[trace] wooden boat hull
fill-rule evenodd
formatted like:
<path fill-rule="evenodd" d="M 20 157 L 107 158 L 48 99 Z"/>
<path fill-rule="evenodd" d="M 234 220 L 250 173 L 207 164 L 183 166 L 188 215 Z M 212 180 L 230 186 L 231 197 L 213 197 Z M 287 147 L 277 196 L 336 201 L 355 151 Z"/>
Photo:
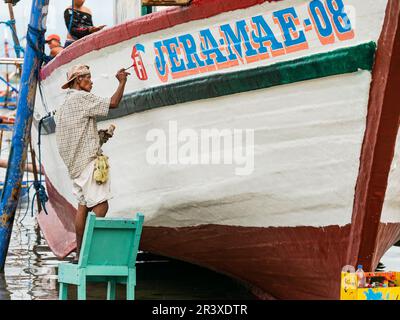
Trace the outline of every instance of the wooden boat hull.
<path fill-rule="evenodd" d="M 400 82 L 398 68 L 400 63 L 399 2 L 389 0 L 349 0 L 343 2 L 354 9 L 357 28 L 332 42 L 309 31 L 307 46 L 287 47 L 281 55 L 250 59 L 245 55 L 246 43 L 242 44 L 242 61 L 190 71 L 186 55 L 186 73 L 174 72 L 179 56 L 164 53 L 167 35 L 196 35 L 207 27 L 217 40 L 216 30 L 227 30 L 226 23 L 240 27 L 239 21 L 248 21 L 263 12 L 268 19 L 275 12 L 292 8 L 305 15 L 316 1 L 235 1 L 222 5 L 222 1 L 194 1 L 192 7 L 151 15 L 152 23 L 143 18 L 87 38 L 68 49 L 42 70 L 44 90 L 53 107 L 62 102 L 63 96 L 60 88 L 67 68 L 77 62 L 90 64 L 97 94 L 110 95 L 113 89 L 110 85 L 112 73 L 118 69 L 111 61 L 129 66 L 131 53 L 144 50 L 149 54 L 133 57 L 140 67 L 127 84 L 127 91 L 120 109 L 101 122 L 101 127 L 116 124 L 116 136 L 103 149 L 110 156 L 113 194 L 110 216 L 130 216 L 140 211 L 146 214 L 141 249 L 195 263 L 232 276 L 248 284 L 259 297 L 286 299 L 339 299 L 340 272 L 342 265 L 362 263 L 367 271 L 374 269 L 384 253 L 400 236 L 400 217 L 398 213 L 399 171 L 395 164 L 399 158 L 397 133 L 400 115 L 397 106 L 400 96 L 396 86 Z M 50 200 L 48 216 L 39 214 L 39 223 L 52 250 L 61 258 L 73 250 L 75 202 L 66 170 L 57 152 L 54 131 L 49 122 L 42 140 L 43 161 Z M 228 132 L 254 130 L 254 139 L 245 140 L 254 157 L 241 162 L 210 164 L 179 162 L 181 147 L 179 137 L 186 128 L 199 139 L 201 129 L 216 129 Z M 151 163 L 149 152 L 154 145 L 149 133 L 165 132 L 166 145 L 179 147 L 167 149 L 167 163 Z M 191 55 L 201 67 L 209 51 Z M 232 46 L 219 49 L 227 60 Z M 248 169 L 244 174 L 238 174 L 238 169 Z M 155 47 L 154 54 L 149 51 L 153 43 Z M 161 59 L 171 59 L 164 65 Z M 237 46 L 236 57 L 241 55 Z"/>

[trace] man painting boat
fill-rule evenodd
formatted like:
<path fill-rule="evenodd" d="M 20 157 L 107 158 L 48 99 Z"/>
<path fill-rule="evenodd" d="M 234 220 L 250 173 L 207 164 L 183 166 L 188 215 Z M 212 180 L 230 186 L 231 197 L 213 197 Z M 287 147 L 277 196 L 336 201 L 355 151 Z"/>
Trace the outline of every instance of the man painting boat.
<path fill-rule="evenodd" d="M 108 210 L 108 201 L 111 197 L 110 186 L 110 179 L 100 184 L 94 180 L 94 167 L 97 156 L 101 154 L 99 134 L 97 128 L 96 117 L 107 115 L 110 108 L 117 108 L 123 96 L 128 73 L 123 69 L 119 70 L 116 76 L 120 84 L 111 98 L 102 98 L 91 93 L 93 84 L 89 67 L 85 65 L 76 65 L 70 69 L 67 75 L 67 81 L 61 89 L 68 89 L 64 102 L 56 113 L 56 139 L 59 152 L 68 170 L 69 175 L 73 182 L 73 191 L 79 203 L 75 221 L 77 249 L 74 263 L 78 262 L 80 249 L 87 215 L 91 210 L 99 217 L 104 217 Z"/>

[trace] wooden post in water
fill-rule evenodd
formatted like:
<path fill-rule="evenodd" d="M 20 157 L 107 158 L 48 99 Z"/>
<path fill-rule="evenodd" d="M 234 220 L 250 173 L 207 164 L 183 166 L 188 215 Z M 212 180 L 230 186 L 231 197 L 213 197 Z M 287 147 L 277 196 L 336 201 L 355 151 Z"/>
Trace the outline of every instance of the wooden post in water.
<path fill-rule="evenodd" d="M 32 121 L 36 93 L 38 73 L 41 61 L 41 54 L 42 47 L 37 44 L 42 43 L 44 35 L 49 0 L 32 0 L 30 24 L 27 34 L 28 44 L 25 53 L 18 100 L 16 117 L 9 157 L 9 164 L 0 201 L 0 270 L 4 269 L 5 262 L 9 245 L 12 229 L 21 188 L 21 184 L 24 172 Z"/>

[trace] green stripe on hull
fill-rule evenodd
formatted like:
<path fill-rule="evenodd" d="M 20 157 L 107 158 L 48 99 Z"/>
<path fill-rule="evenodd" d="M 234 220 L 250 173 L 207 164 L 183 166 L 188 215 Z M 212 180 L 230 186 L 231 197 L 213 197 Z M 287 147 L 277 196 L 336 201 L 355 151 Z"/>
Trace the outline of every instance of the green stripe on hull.
<path fill-rule="evenodd" d="M 318 54 L 269 66 L 256 68 L 243 71 L 213 75 L 143 90 L 125 96 L 120 109 L 112 110 L 109 115 L 108 119 L 116 118 L 121 116 L 152 109 L 192 101 L 211 98 L 292 83 L 335 75 L 355 72 L 360 69 L 372 71 L 376 46 L 374 42 L 364 44 L 327 53 Z"/>
<path fill-rule="evenodd" d="M 105 120 L 114 119 L 135 113 L 162 107 L 198 100 L 212 98 L 260 89 L 330 76 L 355 72 L 361 69 L 371 71 L 377 46 L 373 41 L 360 45 L 346 48 L 279 63 L 273 65 L 229 73 L 206 76 L 148 89 L 125 95 L 118 109 L 112 109 L 107 117 L 99 120 Z M 45 130 L 48 134 L 54 132 L 54 124 L 47 123 Z"/>

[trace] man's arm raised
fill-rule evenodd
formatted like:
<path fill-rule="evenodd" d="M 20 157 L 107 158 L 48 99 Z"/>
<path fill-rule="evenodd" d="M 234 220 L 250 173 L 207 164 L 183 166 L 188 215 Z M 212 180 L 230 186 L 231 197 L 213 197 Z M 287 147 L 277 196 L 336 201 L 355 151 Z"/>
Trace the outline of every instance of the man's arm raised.
<path fill-rule="evenodd" d="M 117 72 L 116 77 L 119 82 L 119 84 L 117 89 L 111 98 L 110 104 L 110 108 L 112 109 L 117 108 L 122 99 L 125 87 L 127 80 L 127 76 L 131 74 L 125 72 L 125 69 L 121 69 Z"/>

